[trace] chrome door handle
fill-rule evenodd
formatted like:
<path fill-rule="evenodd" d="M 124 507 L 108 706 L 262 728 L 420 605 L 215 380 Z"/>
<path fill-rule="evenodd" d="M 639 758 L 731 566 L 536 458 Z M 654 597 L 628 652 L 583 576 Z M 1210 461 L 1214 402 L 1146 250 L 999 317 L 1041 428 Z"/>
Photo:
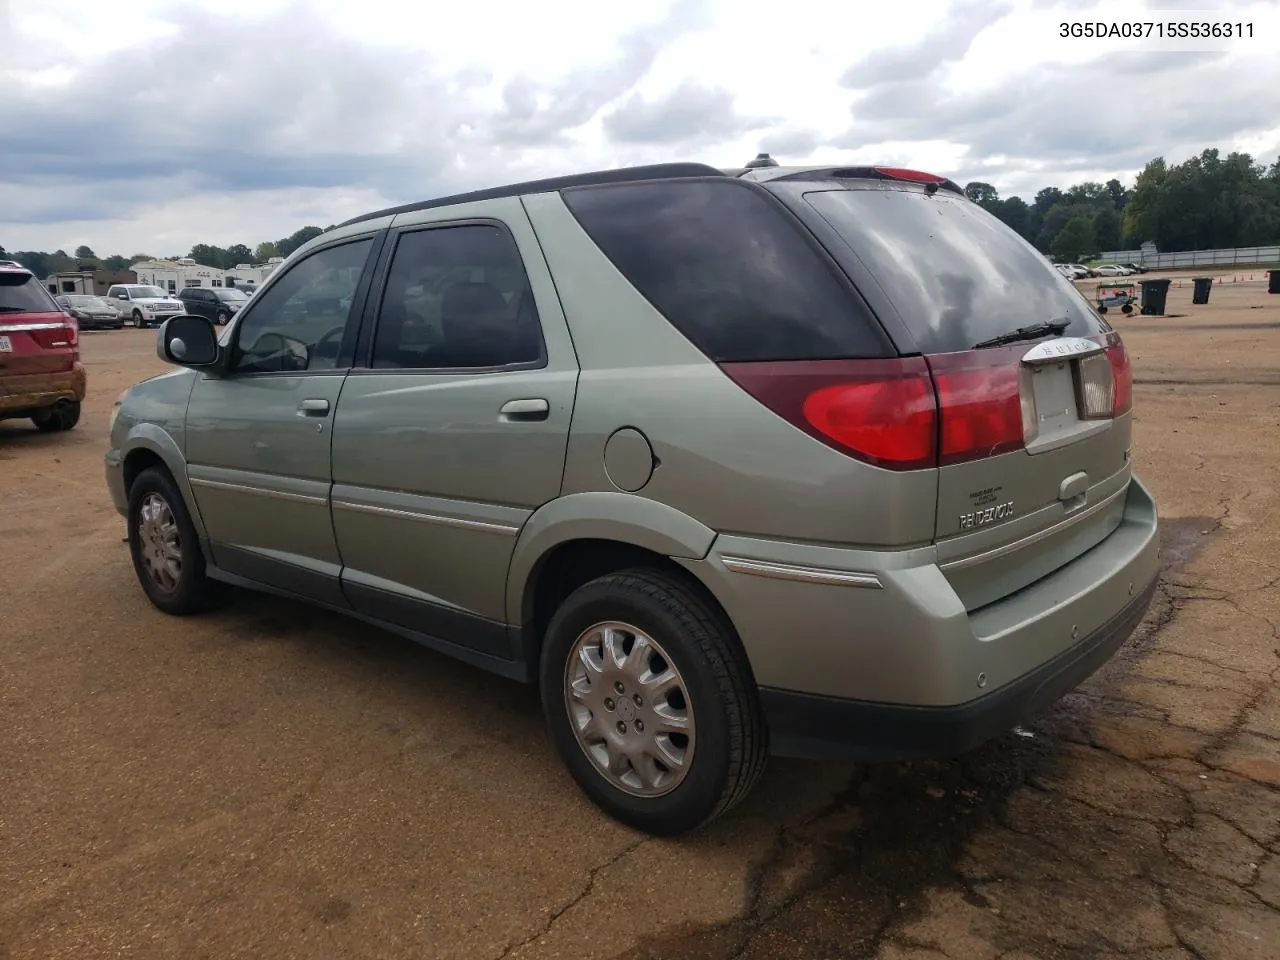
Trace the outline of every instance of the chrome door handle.
<path fill-rule="evenodd" d="M 502 420 L 517 422 L 538 421 L 547 419 L 549 412 L 549 403 L 543 398 L 522 398 L 506 402 L 500 409 L 499 413 Z"/>
<path fill-rule="evenodd" d="M 300 416 L 324 416 L 328 414 L 330 407 L 328 399 L 320 398 L 303 399 L 299 404 L 297 409 Z"/>

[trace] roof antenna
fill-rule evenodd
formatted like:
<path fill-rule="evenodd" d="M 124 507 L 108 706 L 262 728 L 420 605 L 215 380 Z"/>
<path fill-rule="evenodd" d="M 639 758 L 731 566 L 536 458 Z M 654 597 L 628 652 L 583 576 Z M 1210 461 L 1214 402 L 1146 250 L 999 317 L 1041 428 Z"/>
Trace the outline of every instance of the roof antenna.
<path fill-rule="evenodd" d="M 771 167 L 777 167 L 778 163 L 767 153 L 762 152 L 757 154 L 756 158 L 746 165 L 746 169 L 753 169 Z"/>

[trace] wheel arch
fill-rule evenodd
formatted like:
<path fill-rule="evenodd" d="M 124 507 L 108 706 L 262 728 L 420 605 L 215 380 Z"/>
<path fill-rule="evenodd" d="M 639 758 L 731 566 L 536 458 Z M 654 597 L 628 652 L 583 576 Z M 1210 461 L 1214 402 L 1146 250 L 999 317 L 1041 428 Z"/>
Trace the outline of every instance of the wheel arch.
<path fill-rule="evenodd" d="M 126 497 L 133 482 L 142 471 L 152 466 L 162 466 L 174 481 L 183 498 L 185 507 L 203 544 L 206 539 L 205 527 L 187 477 L 184 458 L 175 440 L 164 430 L 152 423 L 139 423 L 132 430 L 125 443 L 121 458 L 125 493 Z"/>
<path fill-rule="evenodd" d="M 629 494 L 603 492 L 576 494 L 557 499 L 536 511 L 521 529 L 508 575 L 506 606 L 508 622 L 519 627 L 521 654 L 534 676 L 545 627 L 562 599 L 583 583 L 618 570 L 640 566 L 658 569 L 690 586 L 722 615 L 732 631 L 732 620 L 715 593 L 684 562 L 706 558 L 717 535 L 715 531 L 671 506 Z"/>

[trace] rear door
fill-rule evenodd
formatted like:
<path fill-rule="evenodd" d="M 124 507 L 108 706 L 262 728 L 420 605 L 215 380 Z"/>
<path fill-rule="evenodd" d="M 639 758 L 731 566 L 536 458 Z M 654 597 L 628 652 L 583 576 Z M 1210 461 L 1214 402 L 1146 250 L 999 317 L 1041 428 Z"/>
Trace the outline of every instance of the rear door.
<path fill-rule="evenodd" d="M 939 406 L 939 479 L 935 534 L 941 565 L 971 609 L 1002 597 L 1055 570 L 1106 537 L 1119 523 L 1131 470 L 1128 361 L 1118 337 L 1083 297 L 1029 243 L 974 203 L 947 190 L 928 191 L 917 185 L 862 183 L 844 189 L 807 190 L 803 200 L 847 245 L 846 255 L 904 353 L 923 353 L 931 371 Z"/>
<path fill-rule="evenodd" d="M 56 303 L 53 297 L 31 273 L 23 269 L 0 268 L 0 398 L 28 394 L 37 386 L 36 381 L 45 376 L 70 371 L 78 355 L 77 325 Z"/>
<path fill-rule="evenodd" d="M 371 299 L 360 358 L 344 384 L 334 424 L 332 512 L 346 593 L 356 610 L 489 657 L 512 658 L 505 622 L 506 577 L 518 532 L 533 511 L 560 493 L 579 366 L 549 271 L 520 199 L 504 199 L 406 215 L 388 240 L 378 300 Z"/>

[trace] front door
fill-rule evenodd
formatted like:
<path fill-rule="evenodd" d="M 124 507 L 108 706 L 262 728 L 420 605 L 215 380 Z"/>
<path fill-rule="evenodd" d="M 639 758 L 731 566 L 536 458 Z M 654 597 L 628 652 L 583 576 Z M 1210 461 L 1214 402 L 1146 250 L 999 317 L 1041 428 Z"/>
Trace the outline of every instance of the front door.
<path fill-rule="evenodd" d="M 454 220 L 405 226 L 387 240 L 390 255 L 364 368 L 357 362 L 344 386 L 334 426 L 333 523 L 344 564 L 343 587 L 356 610 L 473 652 L 509 660 L 513 653 L 505 625 L 506 576 L 518 532 L 533 510 L 558 496 L 561 486 L 578 366 L 549 273 L 521 203 L 515 199 L 490 201 L 447 212 Z M 423 222 L 441 211 L 423 212 Z"/>
<path fill-rule="evenodd" d="M 263 298 L 248 307 L 230 335 L 231 360 L 226 374 L 197 378 L 188 406 L 186 450 L 191 487 L 209 537 L 214 561 L 220 569 L 309 599 L 346 606 L 340 586 L 340 561 L 329 515 L 331 426 L 353 346 L 367 264 L 373 253 L 374 237 L 366 236 L 324 247 L 299 260 Z"/>

